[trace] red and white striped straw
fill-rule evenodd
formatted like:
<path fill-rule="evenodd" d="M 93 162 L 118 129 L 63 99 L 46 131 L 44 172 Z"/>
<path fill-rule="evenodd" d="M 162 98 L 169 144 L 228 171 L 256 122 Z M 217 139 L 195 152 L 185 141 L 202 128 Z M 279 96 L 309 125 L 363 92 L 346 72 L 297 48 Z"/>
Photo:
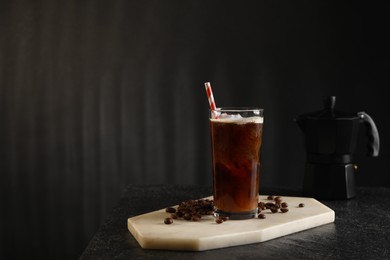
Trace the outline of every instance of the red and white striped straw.
<path fill-rule="evenodd" d="M 210 108 L 212 111 L 213 118 L 218 118 L 218 115 L 216 111 L 216 106 L 210 82 L 206 82 L 205 85 L 206 92 L 208 99 L 210 107 Z"/>

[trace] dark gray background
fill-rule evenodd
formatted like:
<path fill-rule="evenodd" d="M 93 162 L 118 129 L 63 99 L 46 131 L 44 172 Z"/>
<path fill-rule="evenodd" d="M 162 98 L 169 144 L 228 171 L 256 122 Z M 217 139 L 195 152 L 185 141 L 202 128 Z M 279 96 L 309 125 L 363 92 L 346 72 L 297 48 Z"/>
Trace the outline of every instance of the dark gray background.
<path fill-rule="evenodd" d="M 337 109 L 353 112 L 365 111 L 375 119 L 381 138 L 381 154 L 379 158 L 365 157 L 367 139 L 362 127 L 356 157 L 358 166 L 357 180 L 359 186 L 390 186 L 390 176 L 386 166 L 389 155 L 389 140 L 388 97 L 384 92 L 389 86 L 389 4 L 361 3 L 342 1 L 180 1 L 122 0 L 75 1 L 1 1 L 0 5 L 0 166 L 1 180 L 0 259 L 4 256 L 57 259 L 78 257 L 118 199 L 125 186 L 131 184 L 211 184 L 208 120 L 208 104 L 203 85 L 204 81 L 211 81 L 218 106 L 262 106 L 265 110 L 265 122 L 261 185 L 300 189 L 302 185 L 305 158 L 302 135 L 292 119 L 297 115 L 319 109 L 325 96 L 337 95 Z"/>

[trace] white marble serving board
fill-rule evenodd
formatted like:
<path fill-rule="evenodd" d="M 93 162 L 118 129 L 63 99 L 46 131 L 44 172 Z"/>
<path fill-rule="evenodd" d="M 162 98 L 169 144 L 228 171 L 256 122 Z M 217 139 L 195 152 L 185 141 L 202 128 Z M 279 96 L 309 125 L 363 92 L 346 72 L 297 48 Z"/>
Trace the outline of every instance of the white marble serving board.
<path fill-rule="evenodd" d="M 289 210 L 287 213 L 271 213 L 269 209 L 262 212 L 266 214 L 266 219 L 232 220 L 227 221 L 221 224 L 217 224 L 212 216 L 203 217 L 199 222 L 188 221 L 181 219 L 174 220 L 172 224 L 164 224 L 164 219 L 171 216 L 165 212 L 165 208 L 160 210 L 137 216 L 128 219 L 128 229 L 138 242 L 143 249 L 156 249 L 177 250 L 200 251 L 262 242 L 329 223 L 334 222 L 335 214 L 333 210 L 312 198 L 282 196 L 283 202 L 287 202 Z M 259 195 L 259 201 L 270 202 L 265 196 Z M 305 203 L 303 208 L 298 207 L 299 203 Z"/>

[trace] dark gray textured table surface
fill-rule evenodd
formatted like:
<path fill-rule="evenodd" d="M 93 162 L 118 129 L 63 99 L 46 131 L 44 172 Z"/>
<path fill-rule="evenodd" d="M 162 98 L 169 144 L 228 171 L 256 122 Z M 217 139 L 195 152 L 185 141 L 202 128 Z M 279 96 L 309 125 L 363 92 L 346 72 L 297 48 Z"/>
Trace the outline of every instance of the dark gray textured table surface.
<path fill-rule="evenodd" d="M 348 200 L 320 201 L 335 211 L 336 215 L 335 222 L 311 229 L 275 239 L 260 243 L 198 252 L 151 250 L 142 249 L 127 228 L 127 218 L 177 204 L 184 200 L 200 198 L 211 195 L 211 188 L 195 186 L 165 186 L 129 186 L 125 191 L 118 205 L 113 211 L 87 246 L 80 259 L 231 259 L 380 259 L 390 259 L 390 188 L 358 188 L 356 198 Z M 272 189 L 266 191 L 278 195 L 300 195 L 293 192 L 283 191 L 277 194 Z"/>

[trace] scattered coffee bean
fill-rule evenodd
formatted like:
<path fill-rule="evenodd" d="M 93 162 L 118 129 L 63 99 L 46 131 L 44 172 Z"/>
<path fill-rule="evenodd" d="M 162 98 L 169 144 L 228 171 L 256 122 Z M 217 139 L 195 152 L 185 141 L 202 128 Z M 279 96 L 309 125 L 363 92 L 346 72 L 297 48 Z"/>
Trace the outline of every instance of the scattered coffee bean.
<path fill-rule="evenodd" d="M 270 209 L 276 206 L 275 205 L 274 203 L 268 202 L 269 203 L 265 203 L 265 207 L 266 209 Z"/>
<path fill-rule="evenodd" d="M 214 204 L 213 200 L 205 199 L 200 199 L 198 200 L 192 200 L 184 201 L 179 204 L 177 208 L 169 207 L 164 210 L 168 213 L 171 213 L 170 218 L 166 218 L 164 221 L 165 224 L 172 224 L 174 219 L 184 219 L 190 221 L 200 221 L 203 215 L 214 215 Z M 269 195 L 266 200 L 271 200 L 275 202 L 258 202 L 258 219 L 265 219 L 266 215 L 262 213 L 265 210 L 269 210 L 273 213 L 276 213 L 280 210 L 283 214 L 289 211 L 287 203 L 282 201 L 282 196 L 277 196 Z M 230 219 L 226 216 L 220 216 L 214 220 L 218 225 Z M 305 205 L 301 202 L 298 207 L 304 207 Z"/>
<path fill-rule="evenodd" d="M 269 200 L 273 197 L 274 203 L 270 202 L 265 202 L 267 203 L 261 202 L 258 203 L 259 208 L 258 213 L 259 214 L 258 217 L 261 218 L 260 215 L 263 209 L 260 208 L 264 206 L 264 210 L 269 210 L 273 213 L 277 213 L 279 210 L 283 213 L 285 213 L 289 211 L 288 207 L 288 203 L 283 201 L 281 196 L 272 197 L 271 195 L 266 198 Z"/>
<path fill-rule="evenodd" d="M 265 210 L 265 206 L 264 202 L 260 202 L 259 201 L 258 206 L 261 210 Z"/>
<path fill-rule="evenodd" d="M 195 215 L 196 216 L 192 216 L 191 220 L 194 221 L 200 221 L 200 217 Z"/>
<path fill-rule="evenodd" d="M 201 199 L 197 200 L 190 200 L 181 202 L 178 206 L 177 209 L 172 207 L 166 208 L 166 212 L 171 214 L 171 218 L 174 219 L 178 219 L 182 218 L 189 221 L 199 221 L 202 217 L 202 215 L 213 215 L 214 213 L 214 205 L 213 200 L 205 199 Z"/>
<path fill-rule="evenodd" d="M 173 223 L 173 219 L 171 218 L 166 218 L 164 221 L 165 224 L 172 224 Z"/>
<path fill-rule="evenodd" d="M 192 216 L 190 213 L 185 213 L 183 217 L 185 220 L 191 220 Z"/>
<path fill-rule="evenodd" d="M 286 208 L 282 208 L 280 209 L 282 213 L 285 213 L 289 211 L 289 209 L 285 207 Z"/>
<path fill-rule="evenodd" d="M 172 207 L 168 207 L 168 209 L 167 207 L 165 211 L 168 213 L 175 213 L 176 211 L 176 209 Z"/>

